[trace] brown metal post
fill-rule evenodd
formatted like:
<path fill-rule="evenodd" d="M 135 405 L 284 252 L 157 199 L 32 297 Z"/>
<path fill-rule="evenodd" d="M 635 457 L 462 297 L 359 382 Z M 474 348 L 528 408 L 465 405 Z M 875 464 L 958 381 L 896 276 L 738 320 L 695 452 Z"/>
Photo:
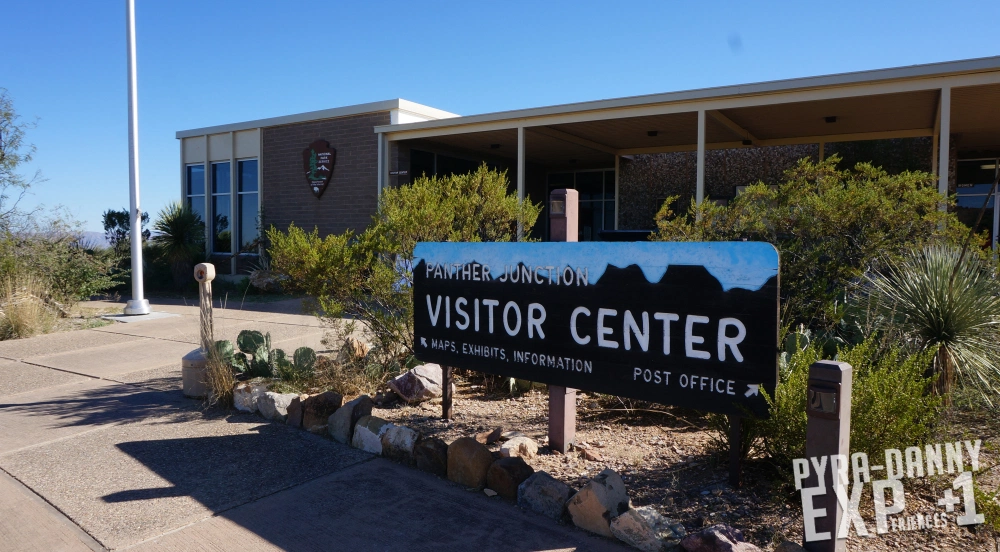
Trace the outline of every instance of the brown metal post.
<path fill-rule="evenodd" d="M 825 471 L 818 476 L 813 468 L 803 484 L 803 489 L 822 488 L 823 492 L 807 498 L 811 502 L 809 510 L 817 515 L 814 520 L 804 519 L 807 524 L 812 520 L 816 534 L 828 533 L 828 538 L 803 542 L 803 548 L 810 552 L 845 552 L 847 539 L 835 538 L 845 513 L 836 495 L 835 485 L 839 485 L 839 478 L 830 464 L 831 456 L 842 455 L 843 459 L 849 457 L 851 400 L 853 376 L 851 365 L 843 362 L 819 361 L 810 366 L 808 382 L 806 456 L 811 468 L 816 467 L 809 459 L 826 457 Z"/>
<path fill-rule="evenodd" d="M 556 450 L 565 454 L 575 442 L 576 400 L 576 389 L 559 386 L 549 385 L 549 420 L 548 424 L 549 446 L 551 450 Z M 573 189 L 559 189 L 551 192 L 549 206 L 550 242 L 578 242 L 578 231 L 579 209 L 578 204 L 579 192 Z"/>
<path fill-rule="evenodd" d="M 453 416 L 453 395 L 452 391 L 453 373 L 453 367 L 449 366 L 442 366 L 442 418 L 446 420 L 451 420 Z"/>

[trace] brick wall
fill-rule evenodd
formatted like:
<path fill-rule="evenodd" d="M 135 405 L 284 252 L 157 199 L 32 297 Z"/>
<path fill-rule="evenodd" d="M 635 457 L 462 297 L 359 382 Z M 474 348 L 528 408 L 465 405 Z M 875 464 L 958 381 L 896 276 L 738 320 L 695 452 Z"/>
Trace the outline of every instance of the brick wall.
<path fill-rule="evenodd" d="M 310 232 L 316 226 L 322 235 L 341 233 L 348 229 L 360 230 L 368 225 L 377 205 L 377 136 L 374 132 L 374 126 L 390 124 L 390 112 L 378 112 L 341 118 L 301 123 L 263 129 L 262 150 L 263 190 L 262 203 L 264 226 L 273 225 L 283 230 L 292 222 Z M 336 161 L 331 181 L 322 196 L 317 199 L 306 182 L 303 169 L 302 152 L 309 144 L 318 139 L 326 140 L 336 151 Z"/>

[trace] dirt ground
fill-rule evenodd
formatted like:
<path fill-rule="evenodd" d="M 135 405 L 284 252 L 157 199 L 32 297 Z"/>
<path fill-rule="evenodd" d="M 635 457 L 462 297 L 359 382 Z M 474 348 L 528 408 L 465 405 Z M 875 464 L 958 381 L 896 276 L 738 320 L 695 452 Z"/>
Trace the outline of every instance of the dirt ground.
<path fill-rule="evenodd" d="M 544 388 L 517 395 L 485 387 L 482 382 L 457 376 L 453 421 L 442 421 L 440 400 L 413 406 L 398 404 L 374 410 L 373 415 L 419 430 L 423 435 L 441 437 L 447 442 L 500 427 L 505 431 L 519 431 L 540 443 L 539 455 L 526 461 L 537 471 L 541 469 L 577 489 L 606 467 L 616 470 L 623 477 L 634 505 L 654 505 L 662 514 L 679 521 L 690 530 L 723 522 L 743 530 L 748 541 L 768 550 L 784 539 L 802 543 L 802 496 L 782 480 L 781 468 L 789 475 L 793 467 L 775 467 L 761 460 L 750 460 L 744 465 L 743 485 L 736 490 L 728 484 L 728 459 L 712 446 L 712 433 L 703 414 L 678 409 L 650 410 L 629 409 L 625 402 L 578 392 L 577 448 L 564 456 L 547 448 L 547 394 Z M 861 502 L 861 513 L 873 536 L 859 539 L 852 530 L 848 551 L 998 551 L 997 537 L 983 526 L 961 527 L 952 522 L 947 527 L 876 535 L 870 484 Z M 977 483 L 990 492 L 997 490 L 999 453 L 989 444 L 1000 444 L 1000 422 L 987 414 L 953 412 L 945 416 L 936 443 L 961 439 L 983 439 Z M 936 502 L 952 484 L 952 477 L 904 480 L 906 514 L 943 512 Z M 500 450 L 497 442 L 490 450 Z"/>

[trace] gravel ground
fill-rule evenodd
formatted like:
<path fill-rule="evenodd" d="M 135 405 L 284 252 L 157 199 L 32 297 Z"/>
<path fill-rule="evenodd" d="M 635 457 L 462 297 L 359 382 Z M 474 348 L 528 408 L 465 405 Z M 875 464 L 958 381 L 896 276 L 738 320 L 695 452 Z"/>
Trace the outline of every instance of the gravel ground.
<path fill-rule="evenodd" d="M 577 489 L 604 468 L 612 468 L 622 475 L 634 505 L 654 505 L 666 516 L 679 520 L 690 530 L 723 522 L 743 530 L 748 540 L 768 551 L 783 539 L 802 542 L 802 508 L 800 494 L 779 482 L 775 468 L 761 461 L 748 461 L 744 469 L 744 485 L 737 490 L 728 485 L 728 465 L 722 456 L 712 453 L 712 434 L 703 415 L 669 408 L 666 412 L 626 409 L 624 404 L 613 405 L 614 400 L 578 393 L 577 448 L 565 455 L 547 449 L 547 395 L 544 389 L 536 389 L 519 396 L 489 390 L 478 381 L 457 377 L 453 421 L 443 422 L 439 400 L 419 405 L 394 405 L 372 411 L 376 416 L 417 429 L 424 435 L 440 437 L 449 442 L 457 438 L 501 428 L 521 432 L 540 443 L 539 455 L 527 461 L 536 470 L 543 470 Z M 981 525 L 972 530 L 952 524 L 940 529 L 900 532 L 866 538 L 851 537 L 847 546 L 850 551 L 928 550 L 999 551 L 995 535 Z M 997 464 L 1000 457 L 987 443 L 998 443 L 1000 421 L 990 419 L 986 413 L 954 413 L 944 418 L 937 442 L 982 438 L 984 444 L 979 463 L 987 467 Z M 935 502 L 951 484 L 951 477 L 904 481 L 907 514 L 941 511 Z M 874 535 L 874 516 L 870 488 L 861 505 L 863 518 Z M 998 487 L 996 468 L 976 478 L 978 483 L 991 492 Z M 499 443 L 490 446 L 493 451 L 499 450 Z"/>

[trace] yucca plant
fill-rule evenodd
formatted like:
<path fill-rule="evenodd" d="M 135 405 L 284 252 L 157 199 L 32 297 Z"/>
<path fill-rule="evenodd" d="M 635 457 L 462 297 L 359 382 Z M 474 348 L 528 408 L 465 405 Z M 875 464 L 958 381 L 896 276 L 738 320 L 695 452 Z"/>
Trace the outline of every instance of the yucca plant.
<path fill-rule="evenodd" d="M 990 269 L 977 256 L 965 254 L 957 247 L 934 245 L 908 253 L 900 260 L 889 264 L 884 272 L 868 278 L 874 292 L 877 304 L 887 322 L 896 324 L 924 349 L 934 350 L 933 369 L 938 378 L 934 389 L 949 403 L 953 384 L 957 379 L 977 389 L 988 404 L 993 406 L 1000 384 L 1000 283 Z"/>
<path fill-rule="evenodd" d="M 161 253 L 170 265 L 173 279 L 176 286 L 181 287 L 193 280 L 192 272 L 194 262 L 204 256 L 205 236 L 205 227 L 200 215 L 184 205 L 173 203 L 160 211 L 154 224 L 155 236 L 151 239 L 155 245 L 160 248 Z"/>

